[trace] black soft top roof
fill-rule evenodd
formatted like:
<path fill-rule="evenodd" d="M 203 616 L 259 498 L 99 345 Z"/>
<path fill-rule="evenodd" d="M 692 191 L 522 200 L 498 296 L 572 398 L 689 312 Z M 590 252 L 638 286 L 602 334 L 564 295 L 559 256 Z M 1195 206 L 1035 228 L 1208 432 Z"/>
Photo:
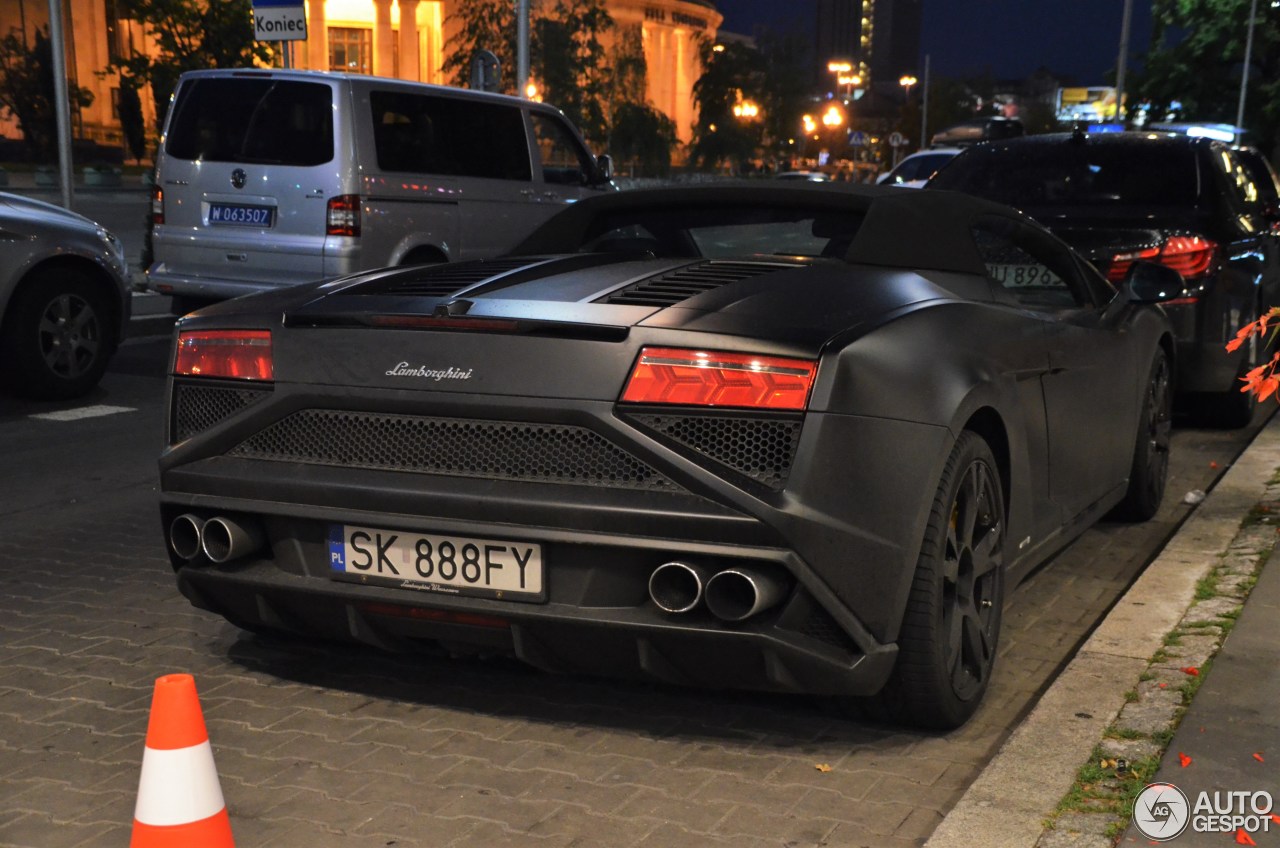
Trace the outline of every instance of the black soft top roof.
<path fill-rule="evenodd" d="M 1040 230 L 1044 229 L 1012 208 L 959 193 L 852 184 L 830 184 L 738 182 L 629 190 L 580 200 L 544 223 L 510 253 L 514 255 L 575 252 L 592 237 L 593 222 L 602 217 L 617 218 L 631 212 L 653 214 L 664 209 L 724 208 L 729 220 L 734 209 L 745 206 L 802 209 L 811 208 L 817 212 L 862 212 L 865 217 L 845 258 L 850 263 L 985 275 L 985 266 L 974 242 L 971 227 L 979 217 L 1000 216 Z"/>

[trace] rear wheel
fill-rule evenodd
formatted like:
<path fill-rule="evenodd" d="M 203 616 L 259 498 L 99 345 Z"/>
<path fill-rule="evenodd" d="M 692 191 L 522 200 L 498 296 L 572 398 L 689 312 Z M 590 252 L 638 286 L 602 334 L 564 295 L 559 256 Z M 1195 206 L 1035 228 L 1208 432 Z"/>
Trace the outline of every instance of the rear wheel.
<path fill-rule="evenodd" d="M 1160 349 L 1152 363 L 1139 421 L 1131 467 L 1128 491 L 1113 512 L 1114 517 L 1130 521 L 1145 521 L 1154 516 L 1158 510 L 1163 497 L 1168 471 L 1171 425 L 1171 382 L 1169 361 L 1164 351 Z"/>
<path fill-rule="evenodd" d="M 67 399 L 85 394 L 99 382 L 115 346 L 116 336 L 113 311 L 102 287 L 78 269 L 56 268 L 38 272 L 27 280 L 11 301 L 0 341 L 1 359 L 14 365 L 7 375 L 9 384 L 20 394 L 41 399 Z"/>
<path fill-rule="evenodd" d="M 986 441 L 968 430 L 958 440 L 946 464 L 933 503 L 900 632 L 898 660 L 890 680 L 876 700 L 876 716 L 932 728 L 948 729 L 960 726 L 976 712 L 993 673 L 1004 598 L 1003 548 L 1005 535 L 1003 494 L 996 463 Z"/>

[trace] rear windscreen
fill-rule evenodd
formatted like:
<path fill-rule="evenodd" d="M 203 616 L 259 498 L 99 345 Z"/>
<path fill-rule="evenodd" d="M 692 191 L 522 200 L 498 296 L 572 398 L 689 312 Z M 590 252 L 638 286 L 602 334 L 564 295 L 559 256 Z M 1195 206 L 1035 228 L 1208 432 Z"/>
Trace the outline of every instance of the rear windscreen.
<path fill-rule="evenodd" d="M 334 157 L 332 91 L 328 85 L 306 82 L 252 78 L 209 78 L 188 80 L 181 88 L 168 129 L 165 150 L 168 155 L 181 159 L 241 163 L 313 166 L 330 162 Z"/>
<path fill-rule="evenodd" d="M 1188 146 L 1138 143 L 1096 144 L 1065 142 L 1057 144 L 1011 144 L 1006 147 L 980 145 L 957 157 L 934 177 L 929 187 L 954 190 L 1024 209 L 1042 209 L 1047 207 L 1130 206 L 1182 206 L 1195 204 L 1199 186 L 1194 150 Z"/>

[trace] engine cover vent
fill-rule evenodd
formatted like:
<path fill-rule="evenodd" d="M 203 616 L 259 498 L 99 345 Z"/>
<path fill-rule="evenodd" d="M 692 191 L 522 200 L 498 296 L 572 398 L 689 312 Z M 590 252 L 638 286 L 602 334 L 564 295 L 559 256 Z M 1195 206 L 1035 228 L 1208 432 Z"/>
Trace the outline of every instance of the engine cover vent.
<path fill-rule="evenodd" d="M 717 261 L 713 260 L 688 265 L 627 286 L 601 299 L 597 302 L 612 304 L 665 307 L 674 305 L 688 299 L 728 284 L 774 272 L 792 269 L 795 265 L 780 263 L 732 261 Z"/>

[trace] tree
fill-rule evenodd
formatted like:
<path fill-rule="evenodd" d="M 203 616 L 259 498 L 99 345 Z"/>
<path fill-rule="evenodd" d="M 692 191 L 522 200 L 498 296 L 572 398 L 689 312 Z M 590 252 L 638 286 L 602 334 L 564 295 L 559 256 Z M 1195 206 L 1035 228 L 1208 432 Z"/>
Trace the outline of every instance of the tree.
<path fill-rule="evenodd" d="M 794 147 L 788 142 L 802 133 L 802 116 L 812 106 L 810 94 L 811 85 L 807 68 L 811 60 L 811 48 L 804 38 L 796 34 L 772 35 L 766 30 L 762 30 L 758 38 L 766 70 L 761 81 L 761 108 L 763 115 L 764 143 L 776 154 L 790 154 Z"/>
<path fill-rule="evenodd" d="M 1135 98 L 1150 101 L 1154 113 L 1163 117 L 1175 101 L 1181 102 L 1181 115 L 1190 120 L 1235 124 L 1248 28 L 1250 0 L 1152 0 L 1152 45 L 1134 87 Z M 1255 23 L 1244 122 L 1246 129 L 1245 141 L 1267 151 L 1275 160 L 1280 154 L 1280 19 L 1265 12 L 1263 2 Z"/>
<path fill-rule="evenodd" d="M 122 74 L 119 91 L 119 112 L 122 131 L 128 151 L 136 163 L 146 152 L 146 138 L 145 123 L 138 91 L 138 82 L 131 77 Z"/>
<path fill-rule="evenodd" d="M 607 102 L 610 85 L 610 71 L 605 62 L 605 52 L 599 37 L 615 25 L 601 0 L 558 0 L 549 14 L 540 17 L 534 30 L 536 37 L 531 48 L 531 63 L 535 76 L 541 83 L 544 99 L 560 108 L 578 127 L 584 136 L 593 146 L 602 147 L 608 140 Z"/>
<path fill-rule="evenodd" d="M 649 104 L 646 97 L 647 63 L 644 56 L 641 26 L 637 24 L 620 28 L 610 57 L 611 75 L 611 89 L 609 99 L 609 136 L 606 148 L 620 165 L 627 165 L 632 176 L 665 176 L 669 171 L 672 150 L 677 142 L 676 126 L 668 117 Z"/>
<path fill-rule="evenodd" d="M 16 28 L 0 41 L 0 107 L 15 119 L 23 133 L 28 154 L 35 161 L 51 161 L 56 153 L 57 125 L 55 100 L 52 44 L 46 27 L 35 31 L 33 42 L 29 47 Z M 68 97 L 72 110 L 89 106 L 93 100 L 92 93 L 68 81 Z"/>
<path fill-rule="evenodd" d="M 497 57 L 502 67 L 499 91 L 508 94 L 515 94 L 515 71 L 517 56 L 515 3 L 510 0 L 471 0 L 458 4 L 449 18 L 461 26 L 449 43 L 442 68 L 455 86 L 466 87 L 470 79 L 472 56 L 480 50 L 488 50 Z"/>
<path fill-rule="evenodd" d="M 122 73 L 122 85 L 149 85 L 157 107 L 157 120 L 161 125 L 179 76 L 186 71 L 202 69 L 247 67 L 272 64 L 275 51 L 266 43 L 255 41 L 250 0 L 117 0 L 120 16 L 138 21 L 155 41 L 156 49 L 153 55 L 136 54 L 108 66 L 107 71 Z"/>
<path fill-rule="evenodd" d="M 759 120 L 743 120 L 734 115 L 733 107 L 745 101 L 762 102 L 766 69 L 765 57 L 755 49 L 737 42 L 715 45 L 704 39 L 699 46 L 703 72 L 693 87 L 693 95 L 699 114 L 690 148 L 691 159 L 696 166 L 714 168 L 725 162 L 731 163 L 741 172 L 762 145 L 763 125 Z"/>

